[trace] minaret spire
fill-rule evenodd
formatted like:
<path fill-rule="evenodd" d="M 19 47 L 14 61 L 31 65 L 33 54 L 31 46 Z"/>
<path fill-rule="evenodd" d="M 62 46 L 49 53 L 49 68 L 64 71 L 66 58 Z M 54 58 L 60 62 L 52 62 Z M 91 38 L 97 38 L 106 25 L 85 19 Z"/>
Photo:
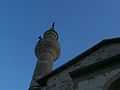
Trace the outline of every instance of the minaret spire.
<path fill-rule="evenodd" d="M 30 89 L 28 90 L 37 90 L 34 88 L 37 88 L 38 84 L 37 85 L 37 80 L 43 77 L 52 71 L 53 65 L 53 64 L 59 56 L 60 52 L 60 50 L 58 38 L 58 34 L 55 30 L 54 27 L 55 23 L 53 21 L 51 28 L 49 29 L 44 33 L 42 38 L 39 37 L 39 41 L 38 41 L 36 46 L 35 49 L 35 54 L 38 60 L 37 61 L 36 67 L 35 69 L 31 83 Z"/>

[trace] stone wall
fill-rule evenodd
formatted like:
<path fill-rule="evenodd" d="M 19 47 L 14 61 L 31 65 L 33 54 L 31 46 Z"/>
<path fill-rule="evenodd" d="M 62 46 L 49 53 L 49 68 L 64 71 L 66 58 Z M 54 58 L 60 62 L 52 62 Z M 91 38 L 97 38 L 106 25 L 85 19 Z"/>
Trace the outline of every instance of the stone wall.
<path fill-rule="evenodd" d="M 81 81 L 78 80 L 78 82 L 76 86 L 77 88 L 74 90 L 107 90 L 107 84 L 112 82 L 111 81 L 114 77 L 115 79 L 118 74 L 120 78 L 120 69 L 117 69 L 112 71 L 99 74 L 100 75 L 92 76 L 92 77 L 88 79 L 86 78 L 85 80 Z"/>
<path fill-rule="evenodd" d="M 119 44 L 115 43 L 117 44 L 112 44 L 104 46 L 98 50 L 94 52 L 93 53 L 82 60 L 71 66 L 65 70 L 49 78 L 48 83 L 47 81 L 47 86 L 46 86 L 40 90 L 103 90 L 104 86 L 107 82 L 109 80 L 113 77 L 118 73 L 120 72 L 120 69 L 116 69 L 112 71 L 107 72 L 107 71 L 103 73 L 99 73 L 98 75 L 93 75 L 92 77 L 94 78 L 87 79 L 89 78 L 84 78 L 84 80 L 79 80 L 79 79 L 74 81 L 72 77 L 70 76 L 69 72 L 71 72 L 77 69 L 78 68 L 82 68 L 90 65 L 103 60 L 109 58 L 113 56 L 118 55 L 120 54 L 120 44 Z"/>

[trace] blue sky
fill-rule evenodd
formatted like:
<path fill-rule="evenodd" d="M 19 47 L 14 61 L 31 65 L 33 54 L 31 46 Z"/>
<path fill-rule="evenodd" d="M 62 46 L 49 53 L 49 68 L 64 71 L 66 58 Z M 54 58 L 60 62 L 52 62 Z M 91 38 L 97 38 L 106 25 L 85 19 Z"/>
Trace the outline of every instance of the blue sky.
<path fill-rule="evenodd" d="M 36 58 L 34 54 L 34 48 L 36 43 L 38 39 L 38 36 L 43 34 L 54 20 L 56 23 L 56 29 L 59 33 L 60 37 L 61 51 L 61 55 L 59 59 L 57 61 L 54 66 L 54 68 L 58 67 L 64 63 L 65 63 L 100 41 L 106 38 L 119 37 L 120 35 L 120 0 L 0 0 L 0 48 L 1 46 L 0 55 L 0 86 L 1 90 L 27 90 L 29 86 L 32 76 L 33 71 L 36 63 Z"/>

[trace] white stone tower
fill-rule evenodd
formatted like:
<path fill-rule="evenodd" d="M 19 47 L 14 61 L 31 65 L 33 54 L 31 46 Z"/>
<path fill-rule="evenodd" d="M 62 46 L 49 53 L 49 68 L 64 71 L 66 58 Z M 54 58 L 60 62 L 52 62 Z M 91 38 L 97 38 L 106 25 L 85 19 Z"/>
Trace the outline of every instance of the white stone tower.
<path fill-rule="evenodd" d="M 35 54 L 38 60 L 37 61 L 37 62 L 34 72 L 33 76 L 29 90 L 39 90 L 39 86 L 37 82 L 35 81 L 41 78 L 46 75 L 52 71 L 53 64 L 59 56 L 60 52 L 60 49 L 58 40 L 59 36 L 58 38 L 58 34 L 55 30 L 54 27 L 54 23 L 53 23 L 51 28 L 43 34 L 43 37 L 40 36 L 37 44 L 35 48 Z"/>

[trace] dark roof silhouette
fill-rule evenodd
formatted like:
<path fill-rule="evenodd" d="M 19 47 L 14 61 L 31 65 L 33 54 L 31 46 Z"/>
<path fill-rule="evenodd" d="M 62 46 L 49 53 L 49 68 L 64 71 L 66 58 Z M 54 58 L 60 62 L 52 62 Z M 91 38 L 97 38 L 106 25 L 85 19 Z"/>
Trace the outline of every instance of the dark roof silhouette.
<path fill-rule="evenodd" d="M 78 62 L 82 60 L 84 59 L 82 58 L 84 58 L 97 50 L 102 47 L 106 45 L 117 43 L 120 43 L 120 38 L 114 38 L 110 39 L 107 39 L 103 40 L 91 48 L 87 50 L 81 54 L 71 60 L 67 63 L 58 68 L 47 75 L 42 78 L 41 78 L 38 80 L 37 81 L 41 86 L 46 84 L 47 80 L 52 76 L 66 69 L 72 65 L 73 65 Z"/>

